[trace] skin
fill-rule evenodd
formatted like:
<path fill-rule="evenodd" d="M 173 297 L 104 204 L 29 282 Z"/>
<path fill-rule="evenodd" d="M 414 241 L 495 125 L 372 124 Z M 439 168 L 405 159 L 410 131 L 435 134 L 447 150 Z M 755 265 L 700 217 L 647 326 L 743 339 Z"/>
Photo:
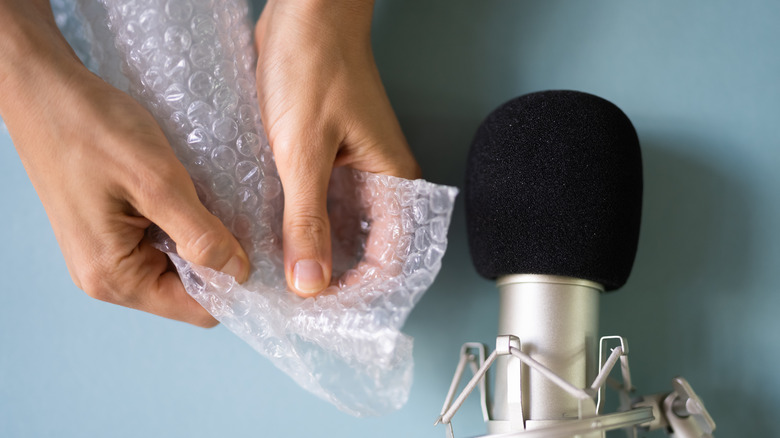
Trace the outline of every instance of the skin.
<path fill-rule="evenodd" d="M 255 33 L 259 56 L 257 79 L 261 114 L 277 164 L 285 195 L 284 230 L 285 269 L 289 287 L 303 297 L 323 290 L 330 283 L 331 263 L 330 228 L 326 208 L 327 185 L 333 167 L 345 165 L 361 170 L 413 179 L 419 177 L 420 170 L 410 151 L 382 84 L 371 50 L 370 32 L 373 1 L 361 0 L 318 1 L 272 0 L 266 6 L 258 22 Z M 301 276 L 295 265 L 301 260 L 315 271 Z"/>
<path fill-rule="evenodd" d="M 188 261 L 231 274 L 240 282 L 246 281 L 250 268 L 247 256 L 235 238 L 199 201 L 192 183 L 152 116 L 130 97 L 106 83 L 83 67 L 56 27 L 48 0 L 0 0 L 0 115 L 6 123 L 18 153 L 46 211 L 74 283 L 91 297 L 204 327 L 218 323 L 188 295 L 165 255 L 152 247 L 146 229 L 156 223 L 176 242 L 179 254 Z M 291 290 L 306 297 L 327 288 L 331 275 L 330 228 L 325 207 L 328 179 L 334 166 L 346 165 L 366 171 L 410 178 L 419 177 L 419 169 L 407 145 L 380 80 L 370 46 L 370 29 L 373 0 L 270 0 L 265 8 L 254 32 L 259 56 L 257 82 L 262 116 L 276 160 L 285 193 L 284 242 L 286 277 Z"/>

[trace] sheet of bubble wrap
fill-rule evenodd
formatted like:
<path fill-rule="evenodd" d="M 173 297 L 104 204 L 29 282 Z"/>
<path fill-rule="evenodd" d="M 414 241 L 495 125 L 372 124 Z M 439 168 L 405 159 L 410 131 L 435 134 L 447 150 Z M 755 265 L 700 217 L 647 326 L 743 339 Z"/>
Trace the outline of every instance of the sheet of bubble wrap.
<path fill-rule="evenodd" d="M 330 183 L 328 205 L 332 229 L 334 266 L 333 284 L 315 298 L 302 299 L 287 290 L 283 270 L 281 236 L 283 193 L 273 156 L 261 124 L 254 79 L 256 62 L 246 0 L 79 0 L 76 8 L 67 0 L 53 0 L 61 28 L 99 74 L 140 101 L 157 118 L 176 153 L 190 173 L 203 203 L 228 226 L 248 253 L 253 268 L 248 282 L 239 285 L 232 277 L 190 263 L 176 256 L 175 245 L 160 232 L 159 245 L 170 255 L 189 293 L 223 324 L 310 391 L 354 415 L 378 415 L 398 408 L 406 402 L 412 379 L 412 339 L 399 331 L 408 315 L 438 273 L 447 242 L 446 236 L 456 190 L 421 180 L 412 181 L 340 168 L 335 170 Z"/>

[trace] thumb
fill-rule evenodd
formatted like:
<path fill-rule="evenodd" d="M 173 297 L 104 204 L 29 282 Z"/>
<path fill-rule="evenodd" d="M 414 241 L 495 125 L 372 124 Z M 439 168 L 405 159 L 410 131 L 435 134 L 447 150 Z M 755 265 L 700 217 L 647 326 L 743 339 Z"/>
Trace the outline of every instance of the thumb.
<path fill-rule="evenodd" d="M 289 288 L 301 296 L 309 296 L 325 289 L 330 284 L 332 265 L 331 252 L 330 225 L 327 212 L 327 191 L 335 154 L 330 154 L 327 148 L 317 148 L 295 145 L 283 145 L 275 144 L 274 150 L 277 166 L 285 197 L 283 228 L 283 241 L 286 278 Z"/>
<path fill-rule="evenodd" d="M 136 208 L 139 212 L 158 226 L 171 237 L 176 244 L 179 255 L 189 262 L 216 270 L 232 276 L 241 284 L 248 279 L 250 265 L 248 257 L 236 239 L 218 218 L 209 212 L 199 200 L 189 175 L 181 164 L 177 160 L 169 163 L 165 172 L 157 172 L 156 181 L 149 185 L 144 196 L 136 197 Z"/>

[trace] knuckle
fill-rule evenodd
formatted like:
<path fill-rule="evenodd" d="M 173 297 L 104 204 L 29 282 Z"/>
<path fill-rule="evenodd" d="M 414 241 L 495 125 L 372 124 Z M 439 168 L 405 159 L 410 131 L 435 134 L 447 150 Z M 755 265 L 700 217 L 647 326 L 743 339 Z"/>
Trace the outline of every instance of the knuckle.
<path fill-rule="evenodd" d="M 291 218 L 287 226 L 286 234 L 297 242 L 308 241 L 317 242 L 330 235 L 330 230 L 329 221 L 324 217 L 316 215 L 304 214 Z"/>
<path fill-rule="evenodd" d="M 284 134 L 276 134 L 276 128 L 279 124 L 278 122 L 272 124 L 269 128 L 269 137 L 269 145 L 273 153 L 278 159 L 283 161 L 294 156 L 295 150 L 300 148 L 299 145 L 301 142 L 295 140 Z"/>
<path fill-rule="evenodd" d="M 227 238 L 221 230 L 211 228 L 193 237 L 186 242 L 182 252 L 185 259 L 197 264 L 219 269 L 226 263 L 231 255 L 232 244 L 231 239 Z"/>
<path fill-rule="evenodd" d="M 111 295 L 106 288 L 102 287 L 104 286 L 98 282 L 89 280 L 85 280 L 82 284 L 81 288 L 88 296 L 94 299 L 107 302 L 112 302 Z"/>
<path fill-rule="evenodd" d="M 209 315 L 204 315 L 199 317 L 198 317 L 191 321 L 191 324 L 205 329 L 209 329 L 215 327 L 220 323 L 218 321 Z"/>
<path fill-rule="evenodd" d="M 87 295 L 94 299 L 107 302 L 118 303 L 118 300 L 108 282 L 105 274 L 103 270 L 96 267 L 90 267 L 79 275 L 79 280 L 77 284 Z"/>
<path fill-rule="evenodd" d="M 121 274 L 116 268 L 112 268 L 106 263 L 93 262 L 79 273 L 77 285 L 91 298 L 110 303 L 128 307 L 135 307 L 138 303 L 138 299 L 133 292 L 132 286 L 127 287 L 133 283 L 126 278 L 122 278 Z"/>
<path fill-rule="evenodd" d="M 182 177 L 178 168 L 167 160 L 160 160 L 162 161 L 141 165 L 133 173 L 133 191 L 138 199 L 148 205 L 165 205 L 165 200 L 169 195 L 173 191 L 181 189 L 181 185 Z"/>
<path fill-rule="evenodd" d="M 331 129 L 323 122 L 309 118 L 290 114 L 289 110 L 269 122 L 268 131 L 269 144 L 277 160 L 295 165 L 301 165 L 308 162 L 317 161 L 331 155 L 335 154 L 340 142 L 336 129 Z M 293 126 L 304 126 L 308 127 L 305 131 L 296 132 L 289 129 Z"/>

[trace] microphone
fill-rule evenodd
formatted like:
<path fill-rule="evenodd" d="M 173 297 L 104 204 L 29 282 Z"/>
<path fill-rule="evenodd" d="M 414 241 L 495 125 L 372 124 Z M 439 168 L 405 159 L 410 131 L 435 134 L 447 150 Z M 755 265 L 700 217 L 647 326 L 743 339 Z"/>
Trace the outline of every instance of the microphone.
<path fill-rule="evenodd" d="M 595 378 L 597 369 L 598 299 L 601 291 L 621 288 L 630 274 L 638 243 L 643 188 L 641 155 L 636 131 L 626 115 L 612 103 L 593 95 L 572 91 L 546 91 L 521 96 L 502 105 L 487 117 L 477 132 L 468 157 L 465 191 L 468 238 L 472 261 L 480 276 L 497 280 L 500 293 L 499 334 L 517 336 L 522 342 L 522 350 L 580 389 Z M 519 360 L 507 357 L 497 360 L 493 420 L 511 424 L 490 423 L 502 431 L 521 418 L 527 427 L 578 416 L 577 400 L 532 369 L 520 376 L 521 394 L 509 384 L 518 377 Z"/>
<path fill-rule="evenodd" d="M 598 302 L 600 293 L 617 290 L 626 283 L 636 256 L 641 218 L 643 184 L 641 152 L 636 131 L 627 116 L 613 103 L 591 94 L 566 90 L 551 90 L 524 95 L 509 101 L 491 113 L 477 130 L 468 158 L 465 189 L 468 241 L 473 264 L 480 275 L 497 281 L 500 302 L 496 350 L 486 359 L 484 349 L 474 344 L 464 345 L 456 375 L 438 421 L 447 424 L 452 437 L 451 418 L 471 390 L 480 385 L 483 410 L 489 433 L 510 436 L 566 437 L 603 437 L 606 430 L 629 427 L 671 427 L 661 418 L 666 414 L 660 396 L 632 406 L 627 340 L 617 336 L 598 338 Z M 618 361 L 624 379 L 620 392 L 622 412 L 602 416 L 605 381 Z M 694 397 L 704 414 L 687 412 L 699 426 L 706 411 L 684 378 L 667 397 Z M 475 375 L 457 401 L 452 399 L 467 362 L 471 362 Z M 495 372 L 495 396 L 489 401 L 484 376 L 493 364 Z M 607 359 L 606 346 L 616 340 L 620 343 Z M 714 422 L 693 430 L 715 429 Z M 681 436 L 712 436 L 691 434 Z"/>

